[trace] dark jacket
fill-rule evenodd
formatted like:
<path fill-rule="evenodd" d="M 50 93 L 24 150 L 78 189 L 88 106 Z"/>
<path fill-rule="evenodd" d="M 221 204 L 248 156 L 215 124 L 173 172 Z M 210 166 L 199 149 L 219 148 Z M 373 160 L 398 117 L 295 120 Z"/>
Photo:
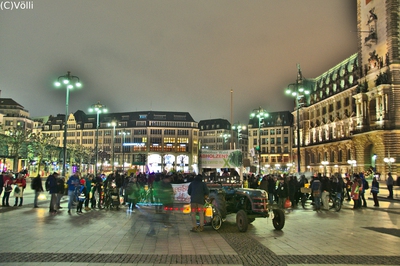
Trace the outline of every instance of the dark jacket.
<path fill-rule="evenodd" d="M 31 188 L 37 192 L 43 192 L 44 190 L 43 191 L 42 181 L 40 175 L 36 176 L 38 177 L 33 178 L 31 186 Z"/>
<path fill-rule="evenodd" d="M 58 193 L 57 179 L 54 175 L 50 175 L 47 179 L 46 182 L 48 185 L 47 187 L 50 194 L 53 194 Z"/>
<path fill-rule="evenodd" d="M 205 196 L 209 194 L 209 190 L 207 186 L 203 181 L 202 183 L 202 176 L 198 174 L 190 184 L 188 188 L 188 195 L 192 196 L 191 197 L 191 203 L 205 204 Z"/>
<path fill-rule="evenodd" d="M 279 182 L 278 189 L 277 188 L 277 193 L 280 199 L 283 199 L 288 197 L 289 196 L 289 192 L 288 185 L 285 181 L 283 182 Z"/>

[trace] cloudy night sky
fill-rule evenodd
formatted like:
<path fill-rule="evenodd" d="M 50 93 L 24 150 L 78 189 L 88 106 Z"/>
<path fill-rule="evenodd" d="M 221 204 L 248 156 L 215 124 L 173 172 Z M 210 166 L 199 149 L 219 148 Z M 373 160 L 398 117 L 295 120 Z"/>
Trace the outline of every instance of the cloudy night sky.
<path fill-rule="evenodd" d="M 65 113 L 65 89 L 55 89 L 53 84 L 56 79 L 69 71 L 80 78 L 84 86 L 79 90 L 71 91 L 69 112 L 80 110 L 87 112 L 90 106 L 98 101 L 108 106 L 110 112 L 149 111 L 188 111 L 196 121 L 213 118 L 225 118 L 230 120 L 231 93 L 233 89 L 233 120 L 247 123 L 250 112 L 260 106 L 270 112 L 294 109 L 292 100 L 284 95 L 285 86 L 296 81 L 297 69 L 295 64 L 300 63 L 304 78 L 314 78 L 336 65 L 357 51 L 356 0 L 280 0 L 250 0 L 246 1 L 230 0 L 83 0 L 56 1 L 52 0 L 33 0 L 33 10 L 0 10 L 0 89 L 2 98 L 12 98 L 29 110 L 32 117 Z"/>

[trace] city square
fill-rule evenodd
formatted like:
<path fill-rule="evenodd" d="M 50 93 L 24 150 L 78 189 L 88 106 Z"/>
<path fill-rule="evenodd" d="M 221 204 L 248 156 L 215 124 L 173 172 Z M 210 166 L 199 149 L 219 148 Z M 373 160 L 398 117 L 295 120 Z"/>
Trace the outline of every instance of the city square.
<path fill-rule="evenodd" d="M 0 51 L 0 195 L 2 202 L 0 209 L 1 238 L 0 265 L 84 266 L 89 265 L 181 266 L 200 265 L 218 266 L 301 265 L 400 265 L 400 176 L 398 170 L 400 159 L 400 0 L 338 0 L 234 1 L 138 0 L 110 2 L 106 0 L 66 1 L 0 1 L 2 44 Z M 190 214 L 198 210 L 198 221 Z M 197 185 L 197 195 L 190 194 Z"/>
<path fill-rule="evenodd" d="M 351 203 L 345 203 L 341 211 L 326 211 L 316 212 L 311 209 L 296 208 L 287 210 L 285 226 L 282 231 L 274 230 L 270 219 L 258 219 L 251 225 L 246 233 L 239 232 L 235 224 L 235 216 L 229 216 L 218 232 L 207 226 L 202 233 L 190 233 L 190 217 L 180 211 L 174 211 L 171 220 L 173 225 L 170 229 L 163 227 L 161 216 L 147 207 L 130 214 L 125 207 L 118 210 L 92 210 L 81 215 L 75 214 L 67 215 L 65 199 L 62 204 L 64 208 L 58 215 L 49 215 L 48 210 L 48 200 L 42 199 L 38 208 L 32 208 L 33 194 L 28 188 L 25 198 L 27 203 L 20 207 L 0 208 L 0 220 L 5 229 L 1 231 L 3 244 L 0 253 L 0 265 L 56 265 L 60 266 L 73 265 L 131 265 L 144 266 L 235 265 L 287 265 L 291 266 L 308 265 L 400 265 L 400 258 L 397 247 L 400 241 L 400 191 L 396 190 L 394 200 L 385 200 L 387 193 L 382 185 L 380 208 L 369 207 L 353 211 Z M 149 219 L 153 219 L 156 232 L 155 236 L 147 236 L 149 229 Z M 372 201 L 369 197 L 367 206 L 372 206 Z"/>

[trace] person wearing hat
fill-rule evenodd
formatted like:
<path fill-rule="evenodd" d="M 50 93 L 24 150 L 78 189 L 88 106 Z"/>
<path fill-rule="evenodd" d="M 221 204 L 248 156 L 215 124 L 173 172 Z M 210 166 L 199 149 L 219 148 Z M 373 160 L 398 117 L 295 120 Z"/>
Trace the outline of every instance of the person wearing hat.
<path fill-rule="evenodd" d="M 58 193 L 57 178 L 59 174 L 56 172 L 52 173 L 54 174 L 49 175 L 46 181 L 46 190 L 49 191 L 49 192 L 51 196 L 49 210 L 50 213 L 53 214 L 57 213 L 58 207 L 57 198 L 58 200 Z"/>
<path fill-rule="evenodd" d="M 203 231 L 204 221 L 204 212 L 203 207 L 205 203 L 205 197 L 209 195 L 209 190 L 207 186 L 202 180 L 202 175 L 198 174 L 190 184 L 188 188 L 188 193 L 191 197 L 190 203 L 191 205 L 191 209 L 192 227 L 191 231 L 194 232 L 201 232 Z M 199 226 L 197 226 L 196 215 L 197 211 L 199 214 L 200 222 Z"/>

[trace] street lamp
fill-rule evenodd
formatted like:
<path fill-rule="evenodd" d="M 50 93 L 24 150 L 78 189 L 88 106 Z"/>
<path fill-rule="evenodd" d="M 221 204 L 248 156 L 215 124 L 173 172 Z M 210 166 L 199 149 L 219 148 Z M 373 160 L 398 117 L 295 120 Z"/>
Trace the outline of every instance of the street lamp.
<path fill-rule="evenodd" d="M 388 153 L 388 157 L 384 158 L 384 162 L 388 164 L 389 170 L 390 173 L 391 171 L 391 167 L 392 163 L 396 162 L 395 161 L 395 159 L 389 156 L 391 155 Z"/>
<path fill-rule="evenodd" d="M 301 160 L 300 147 L 300 116 L 299 109 L 306 103 L 305 99 L 305 95 L 311 94 L 310 93 L 310 91 L 305 89 L 301 87 L 303 80 L 302 74 L 301 71 L 300 66 L 301 65 L 297 64 L 298 72 L 297 76 L 296 83 L 289 84 L 287 89 L 285 93 L 290 96 L 295 97 L 296 101 L 296 113 L 297 119 L 296 117 L 297 129 L 297 158 L 298 162 L 297 163 L 298 172 L 299 174 L 301 170 L 301 166 L 300 164 Z M 290 87 L 294 87 L 294 90 L 290 89 Z"/>
<path fill-rule="evenodd" d="M 229 137 L 230 139 L 231 135 L 229 134 L 226 133 L 222 134 L 219 136 L 223 138 L 223 147 L 221 148 L 225 149 L 225 144 L 227 141 Z"/>
<path fill-rule="evenodd" d="M 96 112 L 97 116 L 96 123 L 96 129 L 95 148 L 96 157 L 95 160 L 95 176 L 97 176 L 97 172 L 98 156 L 98 146 L 99 128 L 99 118 L 101 113 L 105 113 L 108 112 L 107 107 L 104 105 L 100 103 L 100 101 L 96 102 L 98 103 L 92 105 L 89 109 L 89 112 Z"/>
<path fill-rule="evenodd" d="M 240 140 L 242 137 L 242 133 L 241 135 L 242 130 L 246 130 L 246 126 L 239 123 L 232 125 L 232 130 L 233 130 L 237 131 L 238 145 L 238 149 L 240 149 Z"/>
<path fill-rule="evenodd" d="M 326 176 L 326 168 L 329 163 L 328 161 L 322 161 L 321 164 L 323 165 L 324 169 L 324 176 Z"/>
<path fill-rule="evenodd" d="M 122 149 L 123 154 L 122 159 L 123 168 L 122 169 L 124 174 L 125 170 L 125 151 L 124 147 L 125 145 L 125 141 L 126 135 L 130 135 L 130 132 L 122 131 L 118 133 L 120 134 L 118 135 L 122 135 L 123 136 Z"/>
<path fill-rule="evenodd" d="M 113 128 L 112 145 L 112 172 L 114 173 L 115 157 L 115 129 L 117 125 L 117 122 L 115 121 L 110 122 L 112 123 L 108 123 L 108 126 L 112 126 Z"/>
<path fill-rule="evenodd" d="M 351 173 L 353 177 L 354 171 L 354 166 L 356 166 L 356 162 L 357 164 L 356 160 L 348 160 L 347 163 L 351 165 Z"/>
<path fill-rule="evenodd" d="M 269 116 L 269 115 L 265 110 L 260 107 L 258 109 L 254 109 L 252 113 L 250 115 L 251 118 L 253 118 L 257 117 L 258 119 L 258 145 L 256 148 L 256 149 L 258 153 L 258 173 L 256 174 L 260 174 L 261 172 L 260 164 L 261 160 L 261 121 L 265 118 Z"/>
<path fill-rule="evenodd" d="M 80 88 L 82 85 L 79 78 L 76 76 L 71 75 L 71 71 L 68 71 L 66 75 L 62 76 L 59 76 L 56 82 L 54 83 L 55 87 L 61 87 L 61 85 L 65 85 L 66 87 L 66 110 L 64 124 L 63 148 L 63 162 L 62 175 L 65 176 L 66 174 L 66 165 L 67 143 L 67 124 L 69 112 L 68 110 L 69 102 L 69 91 L 75 88 Z"/>

